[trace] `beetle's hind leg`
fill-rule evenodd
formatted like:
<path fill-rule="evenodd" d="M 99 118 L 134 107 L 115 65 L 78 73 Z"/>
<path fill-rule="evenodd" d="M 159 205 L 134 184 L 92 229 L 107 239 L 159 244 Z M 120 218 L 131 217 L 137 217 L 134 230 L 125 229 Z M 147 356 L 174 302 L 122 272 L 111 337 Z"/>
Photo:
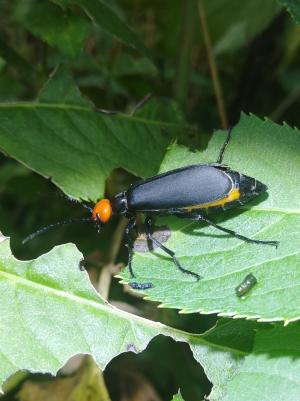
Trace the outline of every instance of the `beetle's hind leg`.
<path fill-rule="evenodd" d="M 229 234 L 237 238 L 249 243 L 252 243 L 264 245 L 269 245 L 273 246 L 278 247 L 279 243 L 278 241 L 268 241 L 251 239 L 251 238 L 244 236 L 234 231 L 221 226 L 215 223 L 211 220 L 204 216 L 200 214 L 186 214 L 182 215 L 178 215 L 178 217 L 198 221 L 203 221 L 219 230 Z"/>
<path fill-rule="evenodd" d="M 145 232 L 148 240 L 154 243 L 155 244 L 166 253 L 170 256 L 171 256 L 176 267 L 182 272 L 193 276 L 198 280 L 202 277 L 201 276 L 189 270 L 183 268 L 180 264 L 173 251 L 166 247 L 159 241 L 153 236 L 153 228 L 152 230 L 153 221 L 151 216 L 147 216 L 145 220 Z"/>

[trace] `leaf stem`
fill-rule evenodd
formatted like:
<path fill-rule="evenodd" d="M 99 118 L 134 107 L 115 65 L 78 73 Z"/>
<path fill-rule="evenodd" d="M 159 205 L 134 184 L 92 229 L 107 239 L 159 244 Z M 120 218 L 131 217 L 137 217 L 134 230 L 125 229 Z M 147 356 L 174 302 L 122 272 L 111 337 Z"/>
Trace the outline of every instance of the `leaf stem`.
<path fill-rule="evenodd" d="M 161 127 L 178 129 L 178 128 L 192 131 L 196 131 L 195 127 L 187 124 L 181 124 L 150 119 L 145 118 L 119 112 L 113 112 L 114 115 L 108 115 L 90 107 L 72 104 L 56 103 L 25 102 L 4 102 L 0 104 L 0 110 L 3 109 L 41 109 L 52 110 L 56 111 L 60 110 L 68 112 L 69 111 L 82 112 L 102 115 L 103 117 L 112 118 L 119 120 L 127 120 L 138 123 Z"/>

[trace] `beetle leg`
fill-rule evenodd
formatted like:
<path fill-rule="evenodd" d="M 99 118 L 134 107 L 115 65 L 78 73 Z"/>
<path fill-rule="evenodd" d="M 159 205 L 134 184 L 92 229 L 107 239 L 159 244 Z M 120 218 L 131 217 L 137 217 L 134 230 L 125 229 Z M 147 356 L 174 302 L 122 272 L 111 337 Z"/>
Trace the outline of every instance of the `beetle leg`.
<path fill-rule="evenodd" d="M 131 277 L 132 278 L 136 277 L 135 276 L 133 272 L 132 266 L 133 250 L 133 243 L 130 233 L 131 235 L 131 230 L 136 227 L 136 216 L 129 217 L 129 221 L 125 229 L 126 240 L 128 249 L 128 266 Z M 149 289 L 154 287 L 152 283 L 143 283 L 131 282 L 133 283 L 129 283 L 129 285 L 132 289 L 137 290 L 144 290 Z"/>
<path fill-rule="evenodd" d="M 280 242 L 276 241 L 268 241 L 251 239 L 251 238 L 241 235 L 234 231 L 221 226 L 215 223 L 206 217 L 200 214 L 196 215 L 191 215 L 185 214 L 187 215 L 181 215 L 180 217 L 197 221 L 203 221 L 219 230 L 229 234 L 237 238 L 249 243 L 253 243 L 258 244 L 275 246 L 277 248 Z"/>
<path fill-rule="evenodd" d="M 153 236 L 153 231 L 152 229 L 153 221 L 151 216 L 147 216 L 145 220 L 145 232 L 148 240 L 153 242 L 155 244 L 166 253 L 170 256 L 171 256 L 175 265 L 181 272 L 189 274 L 193 276 L 198 280 L 202 277 L 201 276 L 189 270 L 183 268 L 180 264 L 173 251 L 166 247 L 159 241 Z"/>
<path fill-rule="evenodd" d="M 136 226 L 136 217 L 134 216 L 132 217 L 130 217 L 129 221 L 125 229 L 126 241 L 128 249 L 128 266 L 130 274 L 132 278 L 135 277 L 132 267 L 133 249 L 133 242 L 130 234 L 132 229 Z"/>
<path fill-rule="evenodd" d="M 223 159 L 225 151 L 229 143 L 231 138 L 231 134 L 233 127 L 231 127 L 228 129 L 228 133 L 225 141 L 220 151 L 217 161 L 218 164 L 222 164 Z"/>
<path fill-rule="evenodd" d="M 99 234 L 103 225 L 103 224 L 100 219 L 100 217 L 97 213 L 96 218 L 96 225 L 97 233 Z"/>

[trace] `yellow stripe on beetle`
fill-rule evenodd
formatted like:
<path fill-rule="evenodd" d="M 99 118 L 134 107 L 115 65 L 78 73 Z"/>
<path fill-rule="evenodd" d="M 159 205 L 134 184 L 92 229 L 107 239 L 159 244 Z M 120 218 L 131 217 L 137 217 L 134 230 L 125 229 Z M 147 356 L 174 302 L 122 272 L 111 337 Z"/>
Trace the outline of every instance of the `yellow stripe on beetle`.
<path fill-rule="evenodd" d="M 240 192 L 238 188 L 234 188 L 226 197 L 221 199 L 203 204 L 195 205 L 184 208 L 188 211 L 192 211 L 194 209 L 203 209 L 212 207 L 217 206 L 223 206 L 227 203 L 232 202 L 239 199 L 240 197 Z"/>

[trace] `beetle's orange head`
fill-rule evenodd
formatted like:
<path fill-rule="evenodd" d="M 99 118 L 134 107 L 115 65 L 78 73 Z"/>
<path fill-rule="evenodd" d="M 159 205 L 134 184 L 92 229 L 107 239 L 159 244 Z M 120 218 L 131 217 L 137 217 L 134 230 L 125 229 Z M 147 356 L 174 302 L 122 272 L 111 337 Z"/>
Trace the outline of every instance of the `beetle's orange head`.
<path fill-rule="evenodd" d="M 99 222 L 99 220 L 103 223 L 105 223 L 111 218 L 112 212 L 111 202 L 107 199 L 103 199 L 98 202 L 95 205 L 92 212 L 92 217 L 94 221 Z"/>

